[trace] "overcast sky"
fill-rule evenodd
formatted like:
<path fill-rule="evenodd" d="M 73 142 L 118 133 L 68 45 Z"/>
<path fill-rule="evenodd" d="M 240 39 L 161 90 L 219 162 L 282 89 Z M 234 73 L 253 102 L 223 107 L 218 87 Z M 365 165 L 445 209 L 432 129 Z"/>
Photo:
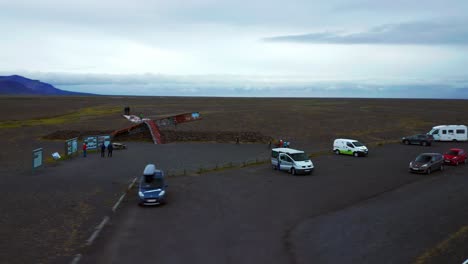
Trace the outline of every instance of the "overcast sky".
<path fill-rule="evenodd" d="M 440 97 L 468 97 L 468 0 L 394 0 L 388 1 L 366 0 L 328 0 L 324 1 L 302 0 L 279 1 L 271 0 L 204 0 L 194 1 L 164 0 L 84 0 L 80 1 L 32 0 L 0 1 L 0 29 L 3 37 L 0 43 L 0 74 L 19 74 L 49 82 L 62 89 L 109 94 L 167 95 L 263 96 L 314 96 L 437 97 L 441 90 L 446 92 Z"/>

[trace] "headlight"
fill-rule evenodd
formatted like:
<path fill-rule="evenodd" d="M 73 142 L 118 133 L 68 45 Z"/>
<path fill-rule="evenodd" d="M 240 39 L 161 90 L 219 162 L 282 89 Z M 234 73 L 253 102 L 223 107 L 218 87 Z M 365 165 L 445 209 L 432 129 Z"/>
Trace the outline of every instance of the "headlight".
<path fill-rule="evenodd" d="M 160 196 L 164 196 L 165 192 L 164 190 L 160 192 L 159 195 Z"/>
<path fill-rule="evenodd" d="M 138 195 L 139 195 L 140 198 L 143 198 L 144 196 L 143 192 L 139 191 Z"/>
<path fill-rule="evenodd" d="M 412 166 L 412 162 L 411 163 L 410 161 L 409 166 Z"/>

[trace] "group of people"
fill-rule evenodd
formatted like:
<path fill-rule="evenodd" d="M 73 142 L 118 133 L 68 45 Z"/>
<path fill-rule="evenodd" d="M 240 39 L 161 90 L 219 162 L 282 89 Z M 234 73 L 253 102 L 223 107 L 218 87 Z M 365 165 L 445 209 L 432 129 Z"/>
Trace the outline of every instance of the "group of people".
<path fill-rule="evenodd" d="M 104 142 L 100 144 L 101 153 L 101 157 L 105 157 L 106 148 L 107 148 L 107 155 L 108 157 L 112 157 L 113 147 L 112 142 L 108 142 L 110 143 L 106 146 Z M 82 147 L 83 153 L 83 157 L 87 157 L 87 144 L 88 143 L 84 142 Z"/>
<path fill-rule="evenodd" d="M 124 114 L 126 115 L 130 115 L 130 107 L 128 106 L 127 105 L 124 109 Z"/>
<path fill-rule="evenodd" d="M 112 157 L 113 147 L 112 143 L 110 141 L 107 147 L 108 152 L 107 156 L 110 157 Z M 105 157 L 105 155 L 106 145 L 103 143 L 101 143 L 101 157 Z"/>

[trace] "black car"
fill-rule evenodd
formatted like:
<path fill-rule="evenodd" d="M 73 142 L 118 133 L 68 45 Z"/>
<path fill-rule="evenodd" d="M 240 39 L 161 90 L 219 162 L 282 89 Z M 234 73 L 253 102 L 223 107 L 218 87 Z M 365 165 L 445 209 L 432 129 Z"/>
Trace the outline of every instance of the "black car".
<path fill-rule="evenodd" d="M 437 170 L 441 170 L 441 172 L 444 168 L 444 159 L 442 154 L 438 153 L 424 153 L 419 155 L 416 159 L 409 163 L 409 171 L 411 172 L 420 173 L 424 173 L 429 174 L 433 171 Z"/>
<path fill-rule="evenodd" d="M 402 143 L 407 144 L 405 145 L 414 144 L 425 146 L 430 146 L 432 143 L 434 139 L 432 135 L 422 134 L 416 134 L 418 135 L 414 135 L 402 138 Z"/>

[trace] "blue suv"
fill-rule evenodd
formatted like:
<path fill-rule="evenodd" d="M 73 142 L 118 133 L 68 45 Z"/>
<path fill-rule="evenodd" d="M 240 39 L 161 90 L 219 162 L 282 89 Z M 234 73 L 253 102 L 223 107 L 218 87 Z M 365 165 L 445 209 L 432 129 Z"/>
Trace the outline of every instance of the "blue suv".
<path fill-rule="evenodd" d="M 167 196 L 166 189 L 168 186 L 165 181 L 164 173 L 160 170 L 157 170 L 155 164 L 148 164 L 145 168 L 142 176 L 140 177 L 138 193 L 140 205 L 157 205 L 166 203 L 166 198 Z"/>

